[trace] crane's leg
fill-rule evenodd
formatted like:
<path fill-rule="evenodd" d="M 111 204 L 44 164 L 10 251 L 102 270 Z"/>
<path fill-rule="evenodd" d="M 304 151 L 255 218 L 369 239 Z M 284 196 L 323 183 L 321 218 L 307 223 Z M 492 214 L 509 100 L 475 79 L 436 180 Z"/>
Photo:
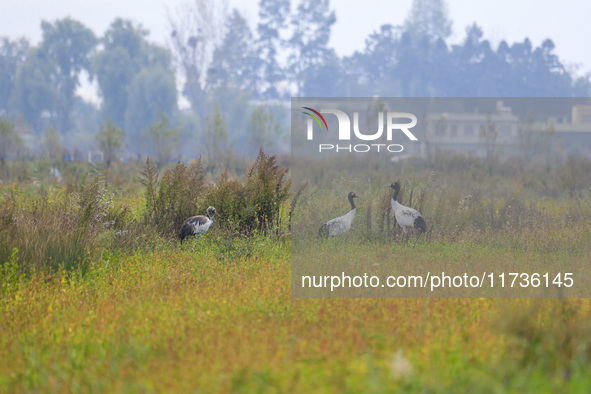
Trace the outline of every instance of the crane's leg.
<path fill-rule="evenodd" d="M 196 232 L 195 237 L 196 241 L 193 244 L 193 250 L 194 252 L 200 240 L 201 236 L 201 234 L 197 233 Z"/>
<path fill-rule="evenodd" d="M 421 231 L 418 236 L 413 245 L 413 247 L 414 247 L 422 235 L 424 233 Z"/>
<path fill-rule="evenodd" d="M 325 224 L 323 224 L 320 228 L 318 233 L 318 237 L 317 238 L 321 240 L 328 239 L 329 237 L 329 231 L 330 233 L 328 226 Z"/>
<path fill-rule="evenodd" d="M 404 243 L 408 244 L 409 237 L 410 235 L 406 227 L 402 226 L 401 226 L 403 230 L 405 235 L 406 235 L 406 242 Z"/>

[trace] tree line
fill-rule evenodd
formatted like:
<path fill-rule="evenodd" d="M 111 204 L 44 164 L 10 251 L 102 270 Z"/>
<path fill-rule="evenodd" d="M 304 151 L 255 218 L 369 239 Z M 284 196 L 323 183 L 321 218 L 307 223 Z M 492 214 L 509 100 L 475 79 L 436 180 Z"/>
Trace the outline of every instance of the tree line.
<path fill-rule="evenodd" d="M 69 18 L 41 23 L 42 41 L 34 46 L 26 39 L 0 38 L 0 115 L 26 124 L 38 135 L 52 126 L 60 136 L 71 131 L 94 134 L 111 127 L 124 130 L 128 151 L 149 152 L 148 131 L 159 123 L 171 121 L 171 129 L 178 130 L 176 150 L 193 151 L 213 157 L 238 145 L 247 146 L 255 153 L 262 144 L 274 145 L 262 147 L 271 151 L 287 144 L 276 135 L 285 135 L 289 118 L 270 103 L 296 96 L 516 96 L 589 96 L 591 92 L 590 76 L 576 76 L 554 53 L 555 46 L 549 38 L 535 48 L 527 37 L 521 42 L 509 43 L 503 40 L 495 47 L 485 38 L 482 29 L 475 24 L 468 27 L 461 43 L 452 45 L 449 41 L 452 26 L 444 0 L 414 0 L 411 11 L 402 26 L 382 25 L 367 37 L 364 48 L 348 56 L 338 56 L 329 43 L 336 15 L 328 0 L 300 0 L 294 4 L 287 0 L 259 0 L 258 23 L 252 27 L 236 8 L 228 11 L 224 1 L 201 0 L 185 3 L 168 15 L 169 37 L 165 47 L 149 41 L 149 33 L 141 24 L 121 18 L 115 19 L 101 37 L 80 22 Z M 96 83 L 101 100 L 98 107 L 75 95 L 83 77 Z M 190 111 L 179 112 L 178 101 L 181 96 L 189 102 Z"/>
<path fill-rule="evenodd" d="M 171 115 L 177 108 L 177 97 L 174 72 L 168 50 L 147 41 L 148 31 L 128 20 L 116 19 L 109 27 L 102 37 L 98 37 L 81 22 L 68 18 L 52 22 L 41 22 L 42 39 L 38 46 L 33 46 L 25 39 L 12 40 L 4 37 L 0 42 L 0 97 L 0 111 L 9 116 L 22 115 L 36 132 L 40 132 L 47 127 L 54 127 L 61 133 L 69 132 L 78 117 L 89 111 L 87 103 L 75 94 L 83 76 L 97 82 L 102 102 L 97 116 L 104 121 L 109 119 L 116 125 L 125 129 L 132 134 L 144 129 L 155 121 L 158 110 Z"/>

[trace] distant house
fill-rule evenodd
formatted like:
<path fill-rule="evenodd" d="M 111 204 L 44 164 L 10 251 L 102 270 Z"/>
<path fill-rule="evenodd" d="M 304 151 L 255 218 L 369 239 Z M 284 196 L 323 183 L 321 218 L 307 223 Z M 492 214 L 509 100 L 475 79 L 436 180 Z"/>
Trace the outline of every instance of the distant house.
<path fill-rule="evenodd" d="M 547 123 L 552 126 L 558 139 L 561 143 L 563 147 L 565 155 L 581 155 L 591 159 L 591 105 L 583 105 L 579 104 L 572 107 L 570 122 L 568 118 L 562 118 L 556 117 L 547 119 Z"/>
<path fill-rule="evenodd" d="M 443 152 L 457 153 L 480 157 L 493 153 L 502 159 L 510 157 L 535 156 L 541 148 L 555 156 L 581 155 L 591 158 L 591 105 L 574 105 L 570 114 L 559 116 L 548 116 L 542 121 L 539 114 L 537 118 L 529 122 L 526 116 L 518 116 L 513 113 L 511 108 L 498 101 L 495 110 L 488 113 L 445 113 L 429 115 L 421 150 L 423 156 Z"/>
<path fill-rule="evenodd" d="M 515 154 L 519 147 L 519 118 L 512 113 L 510 108 L 503 105 L 502 101 L 498 101 L 494 112 L 484 114 L 474 113 L 453 113 L 429 114 L 423 150 L 428 150 L 430 154 L 440 151 L 466 154 L 472 156 L 484 157 L 493 150 L 503 156 L 510 156 Z"/>

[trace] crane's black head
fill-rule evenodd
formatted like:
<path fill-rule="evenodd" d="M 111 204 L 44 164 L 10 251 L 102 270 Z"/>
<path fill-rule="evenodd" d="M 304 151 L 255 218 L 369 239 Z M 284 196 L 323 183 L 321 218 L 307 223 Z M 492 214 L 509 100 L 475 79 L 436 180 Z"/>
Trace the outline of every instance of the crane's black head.
<path fill-rule="evenodd" d="M 351 192 L 348 195 L 348 199 L 351 205 L 351 208 L 354 209 L 355 209 L 355 205 L 354 198 L 358 198 L 360 197 L 355 194 L 357 193 Z"/>
<path fill-rule="evenodd" d="M 388 186 L 391 188 L 396 191 L 400 191 L 400 184 L 397 180 L 396 182 L 394 182 L 390 185 Z"/>

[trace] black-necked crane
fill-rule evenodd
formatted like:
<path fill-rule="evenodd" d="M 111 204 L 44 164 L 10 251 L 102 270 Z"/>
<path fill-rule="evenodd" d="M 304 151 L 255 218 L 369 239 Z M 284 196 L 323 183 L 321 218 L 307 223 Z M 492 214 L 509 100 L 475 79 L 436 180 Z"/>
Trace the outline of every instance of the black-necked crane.
<path fill-rule="evenodd" d="M 356 214 L 356 208 L 354 198 L 360 198 L 353 192 L 348 193 L 348 199 L 351 205 L 351 209 L 348 213 L 344 215 L 330 220 L 322 224 L 319 230 L 318 237 L 321 238 L 327 238 L 340 235 L 345 233 L 349 231 Z"/>
<path fill-rule="evenodd" d="M 408 242 L 410 235 L 407 228 L 414 228 L 420 231 L 419 235 L 413 246 L 414 246 L 422 234 L 427 231 L 426 223 L 424 219 L 418 211 L 412 208 L 404 206 L 397 201 L 400 190 L 400 182 L 394 182 L 388 186 L 394 190 L 391 203 L 397 223 L 400 225 L 406 235 L 406 242 Z"/>
<path fill-rule="evenodd" d="M 193 216 L 187 219 L 183 224 L 180 231 L 179 236 L 182 245 L 184 239 L 188 236 L 194 236 L 198 239 L 207 232 L 214 222 L 214 215 L 219 215 L 214 207 L 210 206 L 207 210 L 207 216 L 201 215 Z"/>

